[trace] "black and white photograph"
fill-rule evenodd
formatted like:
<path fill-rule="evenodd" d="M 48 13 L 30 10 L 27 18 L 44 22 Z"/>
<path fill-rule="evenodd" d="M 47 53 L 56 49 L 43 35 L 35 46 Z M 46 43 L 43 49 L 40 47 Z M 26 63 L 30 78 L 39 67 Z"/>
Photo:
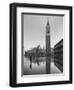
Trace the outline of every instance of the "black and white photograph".
<path fill-rule="evenodd" d="M 31 86 L 48 85 L 61 84 L 65 84 L 72 83 L 72 7 L 68 6 L 49 5 L 35 4 L 13 3 L 11 4 L 10 5 L 10 86 L 15 87 Z"/>
<path fill-rule="evenodd" d="M 52 14 L 46 15 L 39 15 L 35 13 L 36 14 L 27 14 L 23 13 L 22 16 L 22 28 L 23 26 L 22 30 L 23 34 L 22 40 L 23 38 L 23 44 L 22 49 L 23 47 L 23 54 L 22 52 L 23 57 L 22 66 L 22 75 L 27 75 L 44 74 L 58 74 L 63 73 L 63 16 L 65 15 L 56 15 Z"/>

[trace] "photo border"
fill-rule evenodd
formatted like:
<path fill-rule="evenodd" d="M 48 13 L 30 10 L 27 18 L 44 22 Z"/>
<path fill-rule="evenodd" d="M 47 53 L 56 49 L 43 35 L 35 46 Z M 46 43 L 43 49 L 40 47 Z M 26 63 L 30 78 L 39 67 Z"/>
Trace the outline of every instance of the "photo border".
<path fill-rule="evenodd" d="M 9 83 L 11 87 L 19 87 L 30 86 L 34 86 L 49 85 L 64 84 L 68 84 L 72 83 L 72 6 L 62 6 L 52 5 L 48 5 L 34 4 L 20 3 L 13 3 L 11 4 L 10 5 L 10 64 L 9 62 L 10 70 L 10 81 L 9 82 L 11 83 Z M 16 66 L 17 68 L 16 64 L 17 66 L 17 60 L 16 62 L 17 58 L 16 56 L 17 54 L 17 25 L 16 27 L 17 23 L 17 7 L 22 7 L 37 8 L 42 8 L 46 9 L 44 8 L 49 9 L 57 9 L 61 10 L 61 9 L 65 10 L 69 10 L 70 21 L 69 28 L 69 34 L 70 32 L 69 37 L 70 35 L 69 40 L 69 52 L 70 50 L 69 55 L 69 67 L 70 65 L 69 70 L 69 74 L 70 72 L 69 76 L 69 80 L 63 81 L 59 81 L 45 82 L 39 82 L 35 83 L 37 82 L 33 83 L 20 83 L 18 84 L 16 83 L 17 79 L 17 72 L 16 74 L 17 71 Z"/>

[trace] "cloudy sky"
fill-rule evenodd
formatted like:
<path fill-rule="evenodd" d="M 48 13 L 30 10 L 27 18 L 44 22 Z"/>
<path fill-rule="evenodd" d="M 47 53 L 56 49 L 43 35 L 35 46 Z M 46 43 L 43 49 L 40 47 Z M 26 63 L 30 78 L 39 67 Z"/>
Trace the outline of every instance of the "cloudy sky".
<path fill-rule="evenodd" d="M 24 50 L 27 50 L 37 46 L 37 45 L 41 45 L 41 47 L 45 47 L 46 45 L 45 41 L 46 35 L 46 31 L 47 17 L 49 19 L 50 27 L 50 34 L 51 36 L 50 37 L 51 47 L 54 47 L 55 44 L 63 38 L 63 16 L 57 16 L 53 15 L 55 16 L 49 15 L 50 16 L 38 15 L 32 15 L 28 14 L 30 15 L 26 14 L 23 14 L 23 42 L 24 46 L 23 44 Z"/>

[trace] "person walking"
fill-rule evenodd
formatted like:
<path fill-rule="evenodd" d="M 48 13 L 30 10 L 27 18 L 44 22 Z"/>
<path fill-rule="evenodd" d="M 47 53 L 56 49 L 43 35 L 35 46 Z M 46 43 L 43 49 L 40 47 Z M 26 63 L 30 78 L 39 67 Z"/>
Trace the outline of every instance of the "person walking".
<path fill-rule="evenodd" d="M 32 68 L 32 56 L 30 54 L 30 68 Z"/>

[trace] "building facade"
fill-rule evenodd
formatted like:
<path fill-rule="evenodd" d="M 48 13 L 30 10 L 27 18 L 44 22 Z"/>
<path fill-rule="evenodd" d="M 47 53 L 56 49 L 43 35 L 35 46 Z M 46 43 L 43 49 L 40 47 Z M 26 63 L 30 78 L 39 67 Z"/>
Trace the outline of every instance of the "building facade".
<path fill-rule="evenodd" d="M 59 41 L 54 47 L 54 62 L 57 67 L 63 72 L 63 39 Z"/>

